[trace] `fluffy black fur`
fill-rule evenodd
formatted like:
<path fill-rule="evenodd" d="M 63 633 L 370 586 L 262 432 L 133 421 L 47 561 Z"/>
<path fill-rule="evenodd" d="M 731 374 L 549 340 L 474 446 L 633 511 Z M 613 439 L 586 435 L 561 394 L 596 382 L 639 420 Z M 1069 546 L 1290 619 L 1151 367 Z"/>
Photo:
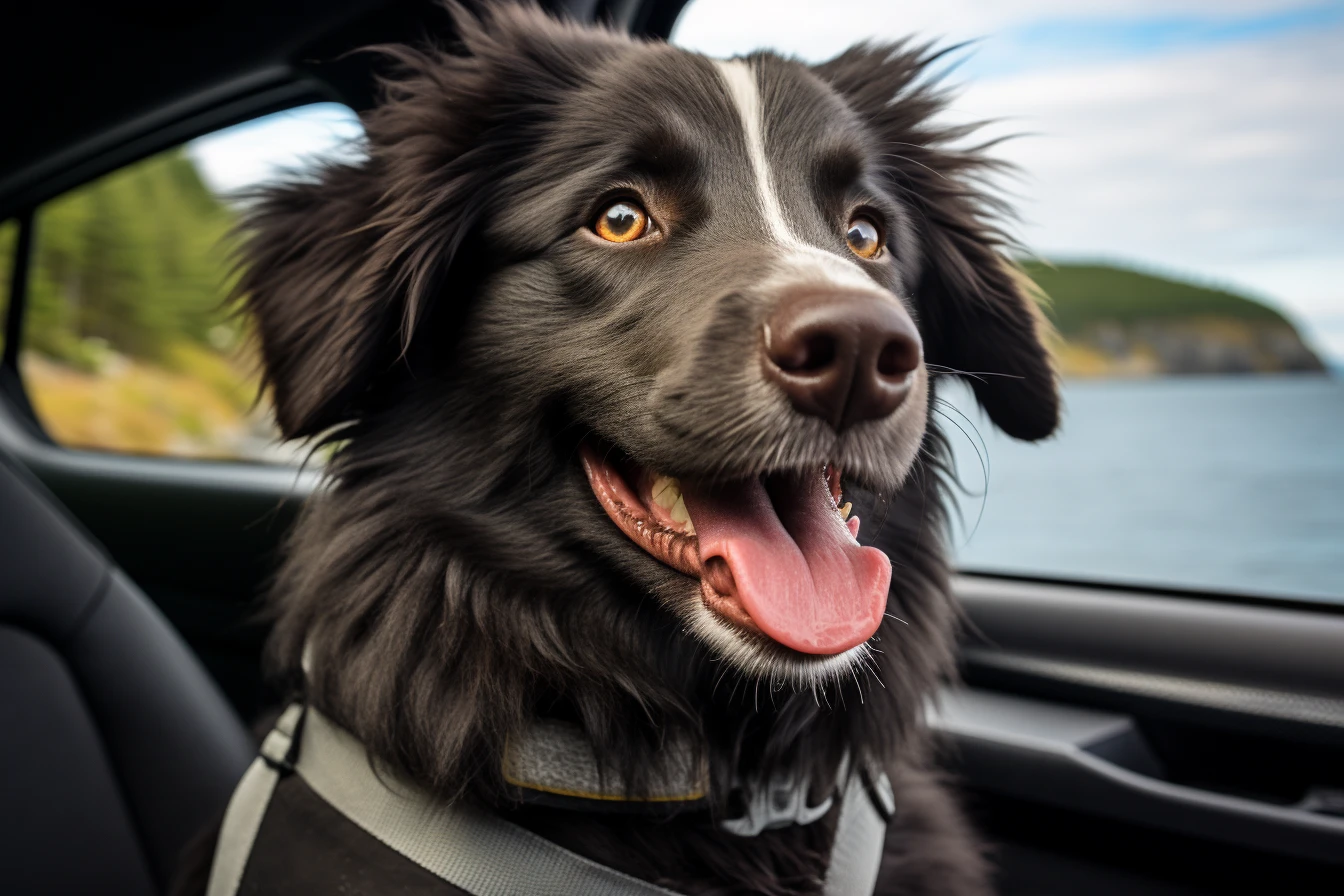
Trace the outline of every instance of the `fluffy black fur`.
<path fill-rule="evenodd" d="M 773 259 L 746 199 L 740 138 L 712 63 L 678 49 L 552 20 L 529 8 L 506 6 L 479 18 L 458 11 L 459 41 L 449 49 L 383 48 L 396 65 L 381 105 L 365 117 L 369 158 L 269 189 L 249 215 L 241 293 L 254 320 L 277 417 L 286 437 L 335 442 L 326 488 L 308 502 L 274 589 L 270 664 L 281 680 L 356 734 L 373 753 L 445 799 L 471 798 L 596 859 L 687 893 L 817 894 L 830 850 L 830 821 L 738 840 L 698 813 L 661 822 L 515 806 L 499 773 L 504 739 L 540 712 L 581 722 L 603 762 L 639 790 L 644 759 L 673 731 L 702 744 L 712 772 L 713 815 L 724 814 L 731 777 L 784 767 L 827 782 L 845 748 L 891 773 L 898 798 L 880 892 L 970 894 L 987 889 L 979 849 L 929 768 L 922 715 L 925 697 L 951 669 L 954 613 L 943 549 L 946 447 L 921 402 L 904 423 L 839 439 L 756 386 L 750 338 L 772 301 Z M 1033 306 L 1000 253 L 1005 243 L 982 180 L 994 167 L 980 152 L 951 147 L 966 132 L 932 124 L 946 97 L 924 78 L 932 55 L 925 47 L 863 45 L 815 68 L 764 53 L 752 57 L 789 222 L 812 244 L 847 260 L 842 217 L 858 201 L 883 213 L 892 252 L 886 266 L 865 268 L 875 287 L 906 303 L 918 322 L 930 368 L 1000 373 L 974 380 L 976 395 L 996 425 L 1023 439 L 1050 434 L 1059 409 Z M 575 455 L 581 438 L 599 438 L 652 468 L 679 475 L 736 476 L 842 458 L 870 538 L 893 560 L 888 618 L 864 663 L 809 679 L 807 658 L 783 655 L 749 669 L 691 634 L 686 614 L 696 584 L 646 554 L 613 526 L 594 499 Z M 654 246 L 596 246 L 587 225 L 612 190 L 638 190 L 665 228 Z M 299 670 L 305 643 L 311 652 L 312 674 Z"/>

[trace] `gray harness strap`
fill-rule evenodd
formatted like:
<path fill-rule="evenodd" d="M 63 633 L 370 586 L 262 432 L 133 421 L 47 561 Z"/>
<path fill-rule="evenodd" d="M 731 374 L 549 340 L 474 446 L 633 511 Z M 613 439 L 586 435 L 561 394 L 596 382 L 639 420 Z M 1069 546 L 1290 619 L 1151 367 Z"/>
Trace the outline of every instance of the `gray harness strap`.
<path fill-rule="evenodd" d="M 891 793 L 891 785 L 884 774 L 874 786 L 875 793 L 870 795 L 860 774 L 852 774 L 842 802 L 823 892 L 825 896 L 869 896 L 874 892 L 884 850 L 887 822 L 874 805 L 874 799 L 881 798 L 888 816 L 894 808 L 894 796 L 887 798 Z"/>
<path fill-rule="evenodd" d="M 364 748 L 356 739 L 313 708 L 289 707 L 262 745 L 261 754 L 247 770 L 226 811 L 206 896 L 235 896 L 266 809 L 281 772 L 293 768 L 316 794 L 369 834 L 430 873 L 476 896 L 514 896 L 518 894 L 582 894 L 586 896 L 678 896 L 673 892 L 596 863 L 506 821 L 464 804 L 444 804 L 383 769 L 375 770 Z M 866 896 L 871 895 L 881 858 L 886 826 L 857 775 L 853 775 L 842 804 L 832 860 L 825 887 L 826 896 Z"/>

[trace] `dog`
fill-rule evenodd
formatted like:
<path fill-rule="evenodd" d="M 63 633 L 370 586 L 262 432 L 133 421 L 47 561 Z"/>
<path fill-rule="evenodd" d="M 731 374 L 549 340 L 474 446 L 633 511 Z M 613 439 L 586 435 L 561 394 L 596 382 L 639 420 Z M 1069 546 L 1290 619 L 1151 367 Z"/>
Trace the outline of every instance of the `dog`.
<path fill-rule="evenodd" d="M 938 379 L 965 374 L 990 421 L 1017 439 L 1043 439 L 1057 427 L 1059 394 L 1029 283 L 1014 269 L 1002 205 L 984 184 L 998 163 L 965 141 L 970 129 L 937 123 L 948 97 L 928 76 L 938 52 L 917 44 L 861 45 L 817 66 L 762 52 L 724 62 L 510 4 L 475 14 L 458 9 L 451 47 L 389 47 L 381 103 L 365 116 L 368 157 L 267 188 L 248 211 L 239 294 L 253 324 L 276 417 L 284 437 L 333 445 L 325 487 L 306 504 L 274 584 L 268 661 L 279 682 L 359 740 L 371 756 L 446 805 L 467 802 L 610 868 L 682 893 L 820 894 L 836 833 L 835 814 L 737 837 L 720 824 L 741 811 L 742 783 L 786 776 L 823 795 L 845 768 L 884 772 L 893 796 L 877 893 L 988 893 L 990 876 L 979 844 L 933 768 L 923 710 L 937 682 L 952 674 L 956 613 L 942 538 L 949 501 L 948 447 L 930 416 Z M 708 785 L 694 806 L 651 814 L 526 800 L 501 759 L 538 718 L 559 719 L 581 732 L 600 774 L 637 798 L 669 744 L 683 744 Z"/>

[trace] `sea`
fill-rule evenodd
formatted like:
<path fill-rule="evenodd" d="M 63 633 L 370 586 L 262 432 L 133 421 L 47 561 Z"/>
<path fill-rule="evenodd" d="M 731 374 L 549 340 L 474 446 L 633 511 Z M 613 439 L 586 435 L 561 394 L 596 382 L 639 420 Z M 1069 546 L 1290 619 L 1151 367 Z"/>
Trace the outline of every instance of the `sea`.
<path fill-rule="evenodd" d="M 1344 603 L 1344 377 L 1324 375 L 1248 375 L 1064 381 L 1064 423 L 1056 436 L 1040 443 L 1019 443 L 999 433 L 977 408 L 968 388 L 941 386 L 934 417 L 951 438 L 961 488 L 952 536 L 959 568 L 965 570 L 1338 603 Z"/>

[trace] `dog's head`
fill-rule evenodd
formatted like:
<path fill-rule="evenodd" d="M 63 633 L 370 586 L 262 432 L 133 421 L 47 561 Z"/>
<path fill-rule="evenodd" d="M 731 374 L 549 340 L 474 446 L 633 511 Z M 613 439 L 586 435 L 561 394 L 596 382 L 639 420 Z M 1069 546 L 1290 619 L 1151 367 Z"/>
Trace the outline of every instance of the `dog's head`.
<path fill-rule="evenodd" d="M 893 568 L 884 553 L 859 543 L 844 487 L 896 492 L 917 462 L 925 437 L 933 371 L 975 372 L 974 391 L 991 419 L 1014 437 L 1040 439 L 1056 426 L 1057 392 L 1033 305 L 1007 260 L 980 182 L 991 163 L 950 145 L 965 133 L 931 123 L 944 98 L 921 80 L 927 52 L 863 46 L 815 68 L 767 54 L 723 62 L 506 7 L 485 21 L 460 15 L 461 45 L 450 52 L 397 50 L 384 104 L 366 117 L 369 158 L 271 191 L 254 211 L 243 288 L 254 315 L 277 416 L 286 437 L 311 437 L 340 426 L 349 442 L 336 475 L 377 484 L 409 517 L 473 519 L 448 527 L 488 572 L 510 577 L 521 590 L 597 586 L 573 570 L 597 565 L 628 586 L 605 610 L 612 637 L 640 611 L 640 596 L 656 595 L 690 638 L 746 670 L 818 674 L 852 662 L 882 621 Z"/>

